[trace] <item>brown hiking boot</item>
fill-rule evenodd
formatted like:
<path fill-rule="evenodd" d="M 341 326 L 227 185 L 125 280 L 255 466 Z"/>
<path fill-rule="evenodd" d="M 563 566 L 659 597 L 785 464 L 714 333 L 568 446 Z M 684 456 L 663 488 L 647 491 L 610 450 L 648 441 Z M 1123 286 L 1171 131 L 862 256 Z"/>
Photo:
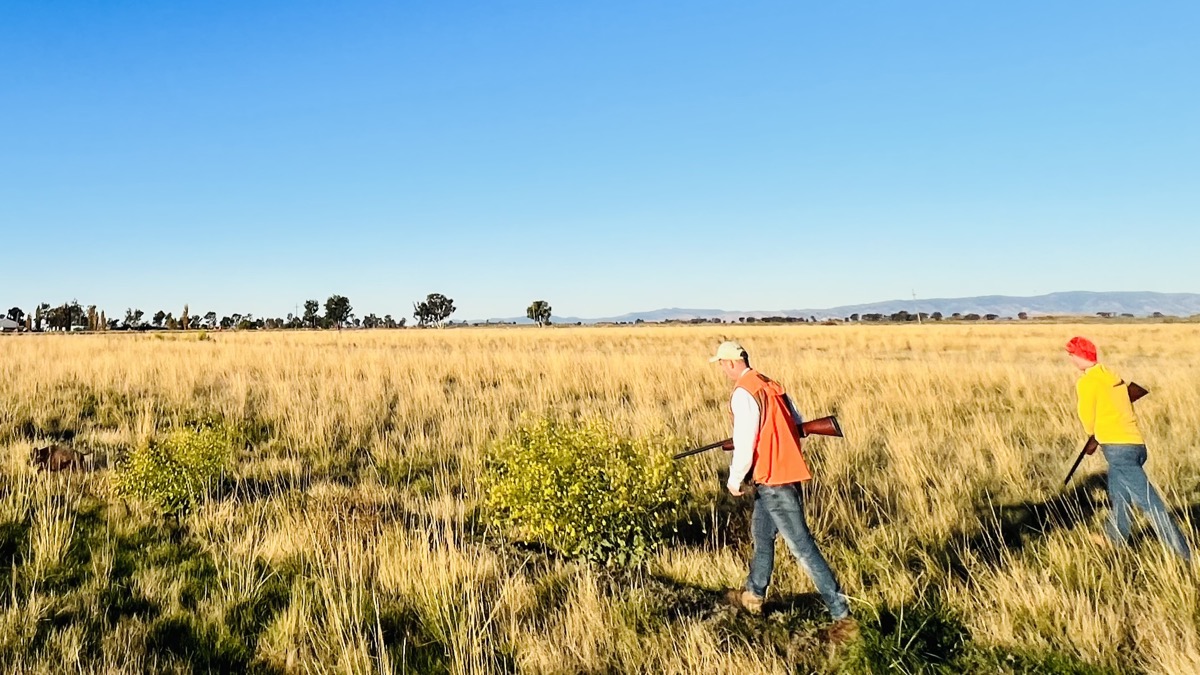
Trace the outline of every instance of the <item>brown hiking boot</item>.
<path fill-rule="evenodd" d="M 753 615 L 761 615 L 763 611 L 764 598 L 758 596 L 747 590 L 739 589 L 732 589 L 725 592 L 725 598 L 728 603 Z"/>
<path fill-rule="evenodd" d="M 860 635 L 859 623 L 852 617 L 846 617 L 835 621 L 823 632 L 824 639 L 831 644 L 838 645 L 844 644 L 858 639 Z"/>

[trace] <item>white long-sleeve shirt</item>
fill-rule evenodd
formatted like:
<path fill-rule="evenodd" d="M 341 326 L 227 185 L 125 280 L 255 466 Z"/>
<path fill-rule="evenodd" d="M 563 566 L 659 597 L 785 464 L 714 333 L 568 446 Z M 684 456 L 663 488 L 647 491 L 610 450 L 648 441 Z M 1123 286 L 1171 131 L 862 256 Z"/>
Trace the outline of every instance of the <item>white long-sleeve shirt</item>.
<path fill-rule="evenodd" d="M 753 466 L 760 421 L 760 410 L 757 402 L 747 390 L 737 387 L 731 397 L 731 409 L 733 413 L 733 440 L 734 448 L 727 485 L 730 490 L 737 491 Z M 785 402 L 796 424 L 801 424 L 802 418 L 789 397 L 785 396 Z"/>

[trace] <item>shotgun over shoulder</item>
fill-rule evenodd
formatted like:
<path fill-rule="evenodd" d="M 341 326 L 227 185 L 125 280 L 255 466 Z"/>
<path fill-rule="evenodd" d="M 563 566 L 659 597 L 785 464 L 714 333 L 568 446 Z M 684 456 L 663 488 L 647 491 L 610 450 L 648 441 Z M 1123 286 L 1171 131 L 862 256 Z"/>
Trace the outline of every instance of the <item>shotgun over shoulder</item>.
<path fill-rule="evenodd" d="M 824 417 L 804 422 L 799 427 L 800 437 L 806 437 L 812 435 L 839 437 L 845 437 L 836 416 L 831 416 Z M 673 456 L 677 460 L 732 443 L 732 437 L 700 447 L 684 451 Z"/>

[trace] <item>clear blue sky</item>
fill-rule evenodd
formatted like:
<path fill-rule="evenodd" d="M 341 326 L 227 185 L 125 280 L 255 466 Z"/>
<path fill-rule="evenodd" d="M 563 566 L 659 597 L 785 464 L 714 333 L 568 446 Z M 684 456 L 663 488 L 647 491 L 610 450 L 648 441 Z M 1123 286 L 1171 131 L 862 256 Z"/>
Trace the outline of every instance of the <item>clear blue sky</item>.
<path fill-rule="evenodd" d="M 775 2 L 147 2 L 6 0 L 0 10 L 0 304 L 95 302 L 115 316 L 126 307 L 282 316 L 305 299 L 347 294 L 358 313 L 409 315 L 412 301 L 436 290 L 456 298 L 459 319 L 521 315 L 531 299 L 546 298 L 560 315 L 597 316 L 668 306 L 743 309 L 818 307 L 919 295 L 1036 294 L 1061 290 L 1200 290 L 1200 2 Z"/>

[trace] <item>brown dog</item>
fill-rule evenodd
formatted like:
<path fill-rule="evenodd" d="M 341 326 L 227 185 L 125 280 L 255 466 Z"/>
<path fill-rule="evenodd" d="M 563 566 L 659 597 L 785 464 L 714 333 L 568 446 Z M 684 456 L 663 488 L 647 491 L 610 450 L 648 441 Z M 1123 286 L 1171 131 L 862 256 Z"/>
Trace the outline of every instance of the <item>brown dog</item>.
<path fill-rule="evenodd" d="M 64 446 L 57 444 L 41 448 L 34 448 L 31 452 L 31 463 L 44 470 L 55 472 L 71 469 L 82 468 L 84 457 L 91 453 L 83 453 Z"/>

